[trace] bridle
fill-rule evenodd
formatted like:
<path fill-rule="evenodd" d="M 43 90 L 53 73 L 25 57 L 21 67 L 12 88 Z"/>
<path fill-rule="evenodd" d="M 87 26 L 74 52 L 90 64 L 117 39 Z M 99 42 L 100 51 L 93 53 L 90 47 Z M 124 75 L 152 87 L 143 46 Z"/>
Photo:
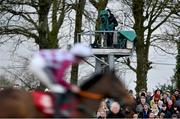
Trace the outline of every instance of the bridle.
<path fill-rule="evenodd" d="M 100 101 L 103 97 L 106 97 L 100 94 L 95 93 L 87 91 L 81 91 L 77 94 L 80 96 L 84 98 L 96 101 Z M 94 109 L 87 108 L 87 107 L 82 104 L 79 104 L 78 107 L 80 109 L 84 111 L 84 112 L 88 114 L 88 113 L 92 113 L 93 114 L 94 113 Z"/>
<path fill-rule="evenodd" d="M 95 93 L 86 91 L 81 91 L 77 94 L 83 97 L 88 98 L 94 100 L 101 100 L 104 96 L 100 94 Z"/>

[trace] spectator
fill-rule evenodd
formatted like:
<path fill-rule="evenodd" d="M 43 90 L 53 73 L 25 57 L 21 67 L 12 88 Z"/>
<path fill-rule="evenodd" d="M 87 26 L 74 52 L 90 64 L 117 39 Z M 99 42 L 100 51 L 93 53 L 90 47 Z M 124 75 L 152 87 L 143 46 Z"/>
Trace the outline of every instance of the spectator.
<path fill-rule="evenodd" d="M 167 110 L 172 114 L 173 112 L 173 101 L 172 100 L 168 100 Z"/>
<path fill-rule="evenodd" d="M 157 104 L 153 104 L 151 108 L 151 110 L 154 114 L 156 117 L 158 115 L 159 111 Z"/>
<path fill-rule="evenodd" d="M 156 94 L 152 97 L 154 98 L 150 101 L 150 105 L 152 108 L 153 104 L 158 104 L 158 103 L 160 99 L 160 95 L 158 94 Z"/>
<path fill-rule="evenodd" d="M 120 104 L 117 102 L 113 102 L 111 105 L 109 114 L 106 116 L 109 118 L 119 118 L 117 117 L 122 118 L 126 117 L 122 114 Z"/>
<path fill-rule="evenodd" d="M 162 93 L 163 92 L 159 89 L 155 90 L 154 94 L 156 94 L 160 96 Z"/>
<path fill-rule="evenodd" d="M 163 104 L 167 105 L 167 101 L 171 98 L 168 97 L 168 93 L 166 92 L 164 92 L 162 98 Z"/>
<path fill-rule="evenodd" d="M 141 101 L 141 97 L 145 97 L 146 99 L 146 93 L 145 89 L 142 89 L 136 99 L 137 104 L 141 103 L 140 99 Z"/>
<path fill-rule="evenodd" d="M 169 98 L 171 97 L 171 91 L 170 90 L 166 90 L 166 92 Z"/>
<path fill-rule="evenodd" d="M 103 118 L 102 119 L 107 117 L 107 112 L 108 114 L 109 110 L 105 101 L 103 100 L 100 105 L 97 112 L 97 118 L 101 118 L 99 119 Z"/>
<path fill-rule="evenodd" d="M 147 101 L 147 103 L 150 104 L 150 102 L 152 99 L 152 93 L 151 92 L 147 92 L 147 97 L 146 95 Z"/>
<path fill-rule="evenodd" d="M 167 107 L 164 103 L 162 106 L 162 109 L 159 114 L 164 113 L 165 114 L 164 118 L 171 118 L 171 113 L 168 109 L 167 111 Z"/>
<path fill-rule="evenodd" d="M 141 96 L 140 103 L 138 106 L 137 104 L 136 111 L 139 113 L 143 111 L 143 108 L 145 104 L 148 105 L 149 108 L 149 104 L 147 103 L 146 102 L 146 97 L 145 96 Z"/>
<path fill-rule="evenodd" d="M 172 95 L 172 100 L 174 104 L 177 100 L 180 100 L 179 90 L 177 88 L 174 92 L 173 97 Z"/>
<path fill-rule="evenodd" d="M 109 110 L 111 105 L 114 101 L 114 100 L 107 98 L 106 97 L 105 101 L 107 105 L 107 106 Z"/>
<path fill-rule="evenodd" d="M 142 118 L 149 118 L 149 114 L 151 111 L 149 108 L 149 107 L 146 103 L 143 108 L 143 111 L 139 113 L 139 116 L 137 117 Z"/>

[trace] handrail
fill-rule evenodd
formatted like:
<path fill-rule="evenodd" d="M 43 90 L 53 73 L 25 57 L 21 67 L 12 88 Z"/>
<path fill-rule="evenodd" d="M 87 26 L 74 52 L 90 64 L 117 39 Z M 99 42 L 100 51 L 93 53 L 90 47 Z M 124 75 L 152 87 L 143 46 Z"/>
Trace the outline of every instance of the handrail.
<path fill-rule="evenodd" d="M 119 31 L 84 31 L 86 32 L 77 33 L 77 35 L 83 35 L 81 34 L 86 35 L 96 35 L 96 33 L 117 33 Z"/>
<path fill-rule="evenodd" d="M 100 61 L 101 62 L 108 66 L 110 65 L 99 58 L 97 56 L 93 55 L 93 57 L 94 57 Z"/>

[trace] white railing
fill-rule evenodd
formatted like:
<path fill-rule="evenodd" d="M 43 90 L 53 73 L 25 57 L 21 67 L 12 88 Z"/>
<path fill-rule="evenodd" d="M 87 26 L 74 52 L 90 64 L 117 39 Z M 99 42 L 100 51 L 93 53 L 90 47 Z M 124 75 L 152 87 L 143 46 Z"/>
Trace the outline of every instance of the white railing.
<path fill-rule="evenodd" d="M 112 36 L 113 44 L 117 44 L 117 35 L 118 31 L 85 31 L 87 32 L 78 33 L 77 35 L 77 39 L 80 39 L 81 36 L 81 42 L 85 42 L 89 44 L 93 44 L 96 38 L 99 37 L 101 42 L 99 45 L 102 47 L 100 48 L 106 48 L 107 46 L 106 39 L 107 41 L 107 33 L 113 33 L 113 38 Z"/>

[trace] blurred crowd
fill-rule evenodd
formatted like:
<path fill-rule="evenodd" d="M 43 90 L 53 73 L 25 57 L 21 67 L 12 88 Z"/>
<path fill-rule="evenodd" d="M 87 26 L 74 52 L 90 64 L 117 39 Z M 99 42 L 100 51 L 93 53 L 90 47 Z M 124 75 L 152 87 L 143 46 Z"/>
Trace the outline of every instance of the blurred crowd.
<path fill-rule="evenodd" d="M 108 98 L 102 100 L 99 106 L 98 110 L 96 110 L 96 114 L 95 114 L 98 119 L 115 118 L 131 118 L 135 119 L 140 118 L 147 118 L 152 119 L 156 118 L 160 119 L 167 118 L 171 118 L 175 119 L 180 118 L 180 91 L 177 89 L 176 89 L 172 91 L 169 90 L 163 91 L 159 89 L 155 90 L 152 94 L 152 92 L 146 92 L 146 90 L 144 89 L 142 89 L 139 94 L 135 96 L 132 90 L 129 90 L 129 95 L 133 98 L 135 103 L 134 104 L 133 106 L 124 105 L 122 101 L 119 102 L 119 101 Z M 21 89 L 21 86 L 17 84 L 12 87 L 15 89 Z M 36 89 L 32 89 L 27 92 L 31 92 L 35 90 Z M 45 88 L 45 92 L 49 92 L 49 90 Z M 4 90 L 4 88 L 0 88 L 0 92 L 2 90 Z"/>
<path fill-rule="evenodd" d="M 115 101 L 111 99 L 106 99 L 102 100 L 101 104 L 100 104 L 96 114 L 97 118 L 118 118 L 116 117 L 125 118 L 135 118 L 133 119 L 140 118 L 156 118 L 160 119 L 167 118 L 172 118 L 177 119 L 175 118 L 180 118 L 180 91 L 177 89 L 171 92 L 170 90 L 164 91 L 158 89 L 153 92 L 146 92 L 143 88 L 137 96 L 134 96 L 134 95 L 132 90 L 129 91 L 129 93 L 134 99 L 135 103 L 133 107 L 127 106 L 122 104 L 124 103 L 116 101 Z"/>

